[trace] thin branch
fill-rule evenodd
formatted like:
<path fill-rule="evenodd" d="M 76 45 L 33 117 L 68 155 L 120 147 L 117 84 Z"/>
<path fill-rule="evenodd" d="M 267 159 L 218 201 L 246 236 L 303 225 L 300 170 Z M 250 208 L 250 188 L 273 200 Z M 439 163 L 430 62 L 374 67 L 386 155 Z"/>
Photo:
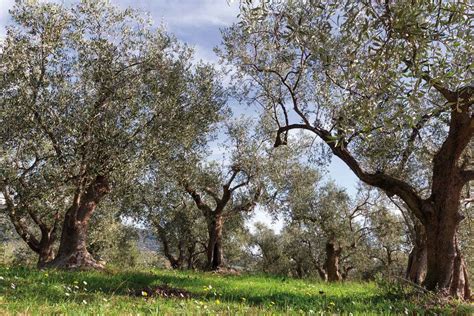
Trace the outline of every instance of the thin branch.
<path fill-rule="evenodd" d="M 197 193 L 195 189 L 191 187 L 190 183 L 185 183 L 184 186 L 185 189 L 192 198 L 194 201 L 197 207 L 204 213 L 206 217 L 212 212 L 211 208 L 202 200 L 201 195 Z"/>
<path fill-rule="evenodd" d="M 410 156 L 413 151 L 413 144 L 415 141 L 417 136 L 419 136 L 421 130 L 424 126 L 431 118 L 435 118 L 437 117 L 446 111 L 446 109 L 441 107 L 437 109 L 431 113 L 428 113 L 422 116 L 420 120 L 416 123 L 412 130 L 412 132 L 407 142 L 408 143 L 402 155 L 402 158 L 400 164 L 400 170 L 403 170 Z"/>
<path fill-rule="evenodd" d="M 224 184 L 224 187 L 225 189 L 229 189 L 230 186 L 240 171 L 242 171 L 239 169 L 241 168 L 233 167 L 231 176 L 228 181 Z"/>

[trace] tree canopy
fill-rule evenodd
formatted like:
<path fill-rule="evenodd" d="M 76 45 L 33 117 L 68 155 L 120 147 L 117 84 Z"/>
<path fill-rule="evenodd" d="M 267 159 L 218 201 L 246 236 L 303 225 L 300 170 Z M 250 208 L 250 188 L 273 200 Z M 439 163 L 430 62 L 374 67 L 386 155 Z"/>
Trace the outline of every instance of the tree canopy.
<path fill-rule="evenodd" d="M 208 65 L 190 66 L 192 52 L 163 30 L 155 27 L 145 18 L 131 9 L 121 10 L 104 1 L 84 1 L 69 7 L 60 4 L 19 1 L 11 12 L 14 22 L 8 29 L 6 38 L 2 45 L 0 58 L 1 86 L 2 189 L 11 216 L 17 230 L 36 252 L 41 252 L 40 242 L 24 223 L 25 219 L 33 221 L 41 230 L 41 235 L 48 247 L 59 223 L 64 217 L 82 222 L 85 228 L 97 202 L 122 180 L 132 178 L 141 173 L 147 156 L 168 157 L 176 147 L 188 146 L 199 141 L 201 135 L 216 118 L 224 101 L 224 94 L 217 81 L 216 72 Z M 76 225 L 66 219 L 63 226 L 63 246 L 67 233 L 66 225 Z M 59 253 L 70 252 L 70 247 L 60 247 Z M 52 258 L 49 249 L 45 261 Z"/>
<path fill-rule="evenodd" d="M 474 131 L 472 108 L 474 102 L 472 82 L 473 61 L 472 6 L 468 1 L 455 2 L 416 2 L 407 6 L 405 2 L 300 1 L 242 1 L 239 22 L 224 31 L 224 45 L 220 55 L 236 67 L 240 87 L 250 103 L 262 105 L 265 115 L 273 119 L 276 133 L 275 146 L 286 144 L 289 131 L 296 129 L 306 130 L 326 143 L 331 152 L 345 162 L 358 178 L 368 184 L 382 189 L 390 196 L 397 195 L 428 229 L 428 271 L 425 283 L 429 289 L 441 288 L 453 295 L 465 297 L 470 296 L 466 272 L 456 245 L 455 236 L 458 225 L 463 217 L 460 213 L 460 200 L 462 188 L 473 179 L 472 138 Z M 458 255 L 446 257 L 446 253 Z"/>

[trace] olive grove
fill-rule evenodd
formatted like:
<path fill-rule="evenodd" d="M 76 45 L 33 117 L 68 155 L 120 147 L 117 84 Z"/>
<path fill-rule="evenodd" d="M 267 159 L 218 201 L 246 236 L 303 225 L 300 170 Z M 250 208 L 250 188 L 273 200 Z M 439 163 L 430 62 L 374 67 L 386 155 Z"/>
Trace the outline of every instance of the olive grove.
<path fill-rule="evenodd" d="M 468 1 L 413 1 L 239 0 L 237 5 L 240 10 L 235 23 L 221 30 L 222 42 L 215 50 L 220 62 L 212 65 L 199 60 L 193 49 L 137 10 L 116 6 L 107 0 L 84 0 L 66 4 L 57 1 L 17 0 L 10 11 L 11 21 L 0 43 L 0 264 L 29 264 L 34 256 L 38 269 L 104 269 L 106 265 L 122 268 L 157 265 L 174 269 L 196 269 L 218 273 L 254 272 L 301 278 L 317 278 L 326 283 L 350 280 L 401 279 L 421 292 L 435 291 L 444 296 L 470 300 L 469 274 L 473 261 L 472 235 L 474 163 L 474 6 Z M 332 157 L 346 166 L 359 182 L 347 189 L 334 180 Z"/>
<path fill-rule="evenodd" d="M 410 211 L 424 226 L 426 233 L 427 268 L 424 284 L 428 289 L 463 298 L 470 298 L 468 274 L 456 233 L 463 218 L 460 201 L 463 188 L 474 179 L 472 152 L 472 137 L 474 130 L 472 72 L 473 61 L 472 6 L 468 1 L 455 2 L 416 2 L 408 4 L 403 1 L 258 1 L 246 0 L 241 2 L 239 22 L 225 30 L 221 56 L 236 68 L 237 79 L 249 102 L 261 105 L 265 115 L 273 118 L 275 129 L 275 147 L 286 144 L 289 132 L 296 129 L 307 131 L 326 144 L 328 149 L 345 163 L 360 180 L 402 200 Z"/>

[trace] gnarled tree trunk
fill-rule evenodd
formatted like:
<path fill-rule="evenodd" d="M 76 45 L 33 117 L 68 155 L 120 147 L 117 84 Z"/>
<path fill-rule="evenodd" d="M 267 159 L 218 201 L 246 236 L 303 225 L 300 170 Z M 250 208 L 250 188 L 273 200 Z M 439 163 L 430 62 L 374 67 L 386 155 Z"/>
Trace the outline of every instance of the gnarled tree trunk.
<path fill-rule="evenodd" d="M 87 250 L 87 238 L 89 221 L 99 202 L 110 190 L 108 182 L 106 178 L 98 175 L 95 180 L 88 186 L 84 193 L 76 193 L 73 204 L 68 210 L 64 220 L 60 244 L 57 256 L 54 260 L 47 264 L 48 267 L 52 267 L 66 269 L 102 269 L 103 265 L 97 262 Z"/>
<path fill-rule="evenodd" d="M 321 281 L 327 282 L 328 280 L 328 276 L 325 270 L 319 266 L 317 265 L 316 264 L 316 268 L 320 277 L 323 280 Z"/>
<path fill-rule="evenodd" d="M 334 242 L 326 242 L 326 258 L 324 266 L 327 276 L 327 280 L 330 282 L 342 281 L 342 277 L 340 271 L 339 263 L 340 255 L 342 251 L 342 248 L 335 245 Z"/>
<path fill-rule="evenodd" d="M 40 269 L 44 267 L 50 262 L 54 259 L 54 253 L 53 244 L 55 240 L 55 237 L 51 238 L 53 236 L 49 236 L 45 237 L 42 237 L 42 238 L 39 245 L 38 258 L 37 267 Z"/>
<path fill-rule="evenodd" d="M 178 246 L 178 256 L 176 257 L 171 253 L 170 246 L 164 228 L 158 225 L 157 229 L 158 231 L 158 235 L 161 241 L 161 243 L 163 247 L 163 253 L 168 260 L 170 264 L 173 269 L 181 269 L 183 266 L 184 258 L 183 245 L 183 241 L 179 241 Z"/>
<path fill-rule="evenodd" d="M 474 103 L 473 94 L 474 89 L 471 87 L 467 90 L 455 93 L 455 97 L 451 96 L 452 99 L 459 103 L 457 108 L 452 109 L 448 136 L 438 152 L 433 159 L 433 171 L 431 196 L 422 203 L 423 218 L 422 220 L 426 230 L 427 242 L 427 275 L 424 283 L 427 289 L 437 291 L 450 296 L 467 299 L 471 296 L 466 265 L 459 248 L 456 235 L 463 217 L 460 211 L 460 202 L 463 187 L 474 174 L 459 167 L 458 161 L 474 134 L 474 116 L 469 111 L 469 107 Z M 460 93 L 467 93 L 462 97 Z"/>
<path fill-rule="evenodd" d="M 429 290 L 442 292 L 442 294 L 460 298 L 469 299 L 471 295 L 468 279 L 468 274 L 465 262 L 459 248 L 456 235 L 459 224 L 462 218 L 454 204 L 452 210 L 446 209 L 441 210 L 433 205 L 425 206 L 429 211 L 425 225 L 427 238 L 427 272 L 424 284 Z"/>
<path fill-rule="evenodd" d="M 222 267 L 224 259 L 223 258 L 222 236 L 223 224 L 223 219 L 221 214 L 217 213 L 212 216 L 208 223 L 208 228 L 209 238 L 207 251 L 207 255 L 208 263 L 207 261 L 208 269 L 213 270 L 217 270 Z"/>
<path fill-rule="evenodd" d="M 422 284 L 424 280 L 426 275 L 427 265 L 427 256 L 426 235 L 424 226 L 418 221 L 414 222 L 413 243 L 413 248 L 409 255 L 408 263 L 406 273 L 406 278 L 412 282 L 418 284 Z"/>

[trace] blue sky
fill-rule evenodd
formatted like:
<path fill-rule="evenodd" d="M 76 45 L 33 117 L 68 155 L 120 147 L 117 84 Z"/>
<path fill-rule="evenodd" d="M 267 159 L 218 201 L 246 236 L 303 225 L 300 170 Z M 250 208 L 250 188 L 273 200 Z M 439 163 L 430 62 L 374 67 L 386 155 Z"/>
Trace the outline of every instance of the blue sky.
<path fill-rule="evenodd" d="M 128 6 L 148 12 L 157 24 L 163 23 L 170 32 L 174 34 L 180 40 L 185 42 L 194 47 L 197 60 L 201 59 L 207 62 L 217 62 L 217 58 L 212 49 L 221 42 L 220 32 L 220 28 L 231 25 L 236 19 L 238 12 L 238 1 L 216 0 L 111 0 L 112 3 L 124 7 Z M 329 177 L 335 180 L 337 184 L 346 188 L 351 195 L 355 195 L 357 183 L 357 179 L 347 166 L 335 156 L 329 168 Z M 14 4 L 14 0 L 0 0 L 0 39 L 4 34 L 4 27 L 8 22 L 8 9 Z M 244 109 L 234 109 L 239 113 L 249 113 L 256 108 L 249 108 L 245 105 L 241 105 Z M 56 0 L 56 2 L 61 2 L 70 3 L 70 0 Z M 263 215 L 261 215 L 261 220 L 269 220 Z"/>

